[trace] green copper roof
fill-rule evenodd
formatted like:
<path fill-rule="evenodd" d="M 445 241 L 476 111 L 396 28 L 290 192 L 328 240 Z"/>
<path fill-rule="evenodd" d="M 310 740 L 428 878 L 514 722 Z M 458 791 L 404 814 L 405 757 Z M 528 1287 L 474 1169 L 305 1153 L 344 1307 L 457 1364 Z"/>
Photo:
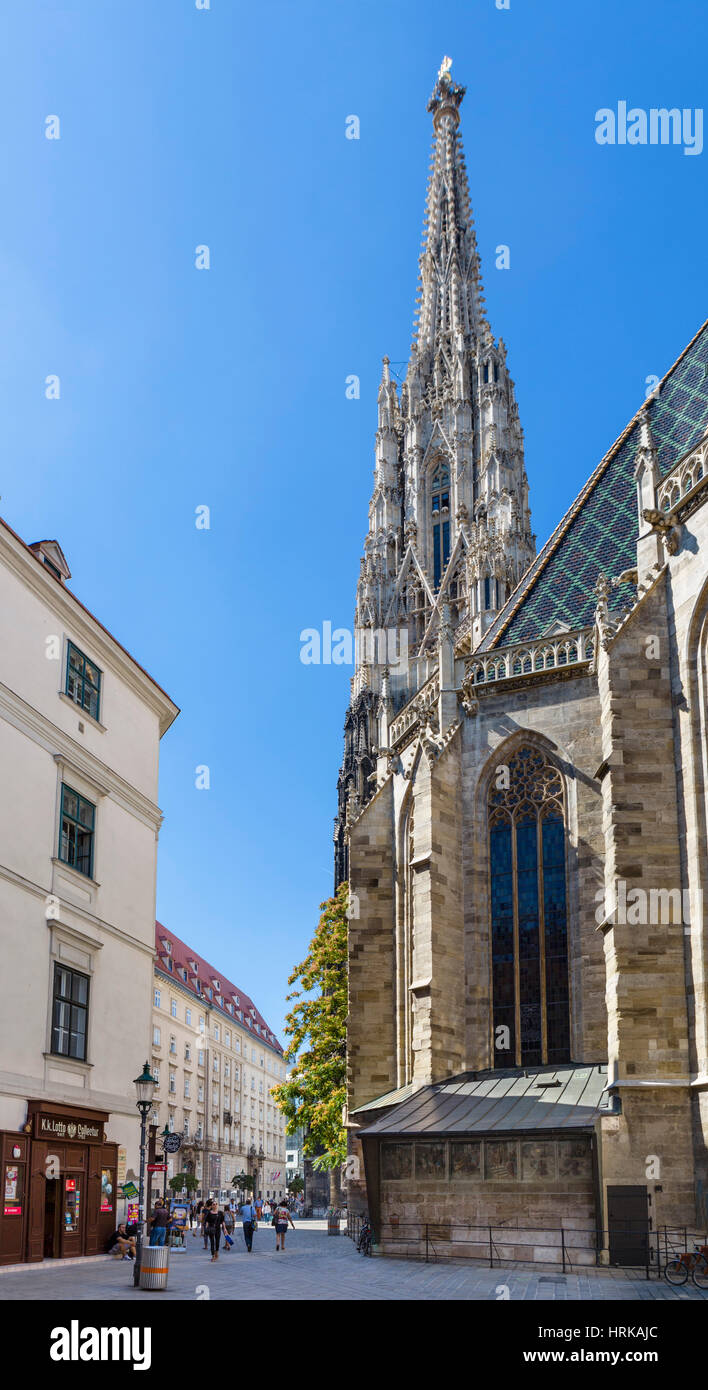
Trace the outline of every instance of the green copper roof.
<path fill-rule="evenodd" d="M 596 603 L 594 588 L 600 571 L 613 576 L 636 564 L 637 502 L 633 475 L 639 439 L 639 418 L 637 414 L 605 456 L 486 634 L 481 649 L 531 640 L 542 635 L 553 622 L 564 622 L 573 630 L 593 623 Z M 670 471 L 679 458 L 698 442 L 708 427 L 708 326 L 706 322 L 663 380 L 657 397 L 649 402 L 648 413 L 662 475 Z M 621 591 L 613 591 L 609 607 L 620 607 L 623 597 Z"/>

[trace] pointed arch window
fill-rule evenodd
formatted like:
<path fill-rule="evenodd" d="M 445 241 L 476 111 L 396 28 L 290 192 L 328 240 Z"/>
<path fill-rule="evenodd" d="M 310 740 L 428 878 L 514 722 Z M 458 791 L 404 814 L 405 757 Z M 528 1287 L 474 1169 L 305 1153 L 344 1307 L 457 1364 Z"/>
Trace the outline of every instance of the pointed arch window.
<path fill-rule="evenodd" d="M 441 459 L 435 467 L 431 482 L 431 507 L 433 527 L 433 568 L 435 589 L 439 586 L 442 575 L 450 557 L 449 489 L 450 485 L 449 468 L 446 462 Z"/>
<path fill-rule="evenodd" d="M 558 1065 L 570 1059 L 569 983 L 568 970 L 565 810 L 563 786 L 559 771 L 537 748 L 521 747 L 506 765 L 500 764 L 492 781 L 488 798 L 492 976 L 492 1009 L 495 1066 L 501 1067 L 544 1064 Z"/>

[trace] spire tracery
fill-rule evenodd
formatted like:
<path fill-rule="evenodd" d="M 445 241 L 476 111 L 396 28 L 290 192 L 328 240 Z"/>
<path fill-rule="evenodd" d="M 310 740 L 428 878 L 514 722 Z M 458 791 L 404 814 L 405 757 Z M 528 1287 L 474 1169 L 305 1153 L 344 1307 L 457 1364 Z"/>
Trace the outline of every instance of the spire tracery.
<path fill-rule="evenodd" d="M 443 59 L 428 106 L 433 122 L 433 139 L 426 195 L 413 336 L 405 380 L 399 384 L 385 356 L 378 395 L 375 480 L 356 604 L 356 629 L 380 624 L 406 627 L 409 660 L 388 672 L 388 700 L 398 709 L 433 671 L 443 603 L 448 605 L 458 651 L 473 650 L 534 557 L 522 431 L 503 340 L 495 340 L 488 322 L 460 127 L 460 110 L 466 89 L 452 78 L 450 58 Z M 385 669 L 369 662 L 357 666 L 352 684 L 353 701 L 369 688 L 379 694 Z"/>

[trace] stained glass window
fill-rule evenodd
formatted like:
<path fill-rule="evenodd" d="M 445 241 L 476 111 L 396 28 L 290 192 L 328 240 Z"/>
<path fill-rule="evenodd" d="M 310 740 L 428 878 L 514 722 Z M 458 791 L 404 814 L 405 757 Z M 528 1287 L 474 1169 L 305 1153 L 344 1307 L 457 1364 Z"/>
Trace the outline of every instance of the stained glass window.
<path fill-rule="evenodd" d="M 492 1005 L 495 1066 L 557 1064 L 570 1060 L 570 1044 L 564 806 L 562 777 L 550 761 L 537 749 L 522 746 L 507 764 L 500 764 L 489 792 L 490 899 L 492 950 Z"/>

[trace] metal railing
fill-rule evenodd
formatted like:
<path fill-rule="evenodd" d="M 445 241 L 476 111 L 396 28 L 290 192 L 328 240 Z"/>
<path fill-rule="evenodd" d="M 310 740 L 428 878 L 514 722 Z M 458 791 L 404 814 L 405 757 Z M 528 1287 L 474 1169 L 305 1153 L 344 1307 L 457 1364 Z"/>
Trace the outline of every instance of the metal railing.
<path fill-rule="evenodd" d="M 468 1259 L 494 1268 L 515 1265 L 550 1267 L 562 1274 L 598 1269 L 619 1268 L 644 1272 L 646 1278 L 660 1277 L 668 1262 L 708 1241 L 708 1233 L 693 1232 L 688 1228 L 661 1227 L 654 1229 L 634 1223 L 615 1225 L 609 1230 L 592 1225 L 551 1227 L 498 1225 L 474 1226 L 456 1222 L 404 1222 L 394 1217 L 380 1223 L 374 1247 L 376 1253 L 393 1257 L 431 1261 Z M 348 1212 L 346 1233 L 356 1244 L 364 1217 Z"/>
<path fill-rule="evenodd" d="M 347 1212 L 346 1235 L 356 1243 L 358 1242 L 359 1236 L 364 1218 L 361 1214 L 354 1213 L 348 1210 Z"/>

